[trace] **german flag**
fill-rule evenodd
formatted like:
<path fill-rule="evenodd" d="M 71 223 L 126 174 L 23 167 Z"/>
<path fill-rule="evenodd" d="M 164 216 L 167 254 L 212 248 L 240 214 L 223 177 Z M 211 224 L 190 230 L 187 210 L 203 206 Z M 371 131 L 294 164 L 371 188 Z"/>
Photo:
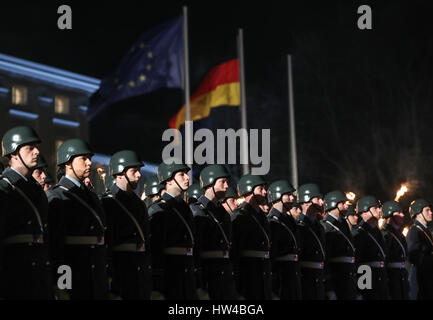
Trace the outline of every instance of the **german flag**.
<path fill-rule="evenodd" d="M 212 108 L 220 106 L 240 106 L 239 62 L 238 59 L 235 59 L 221 64 L 213 68 L 206 76 L 196 92 L 191 96 L 190 103 L 190 108 L 191 120 L 194 121 L 208 117 Z M 177 114 L 170 119 L 169 124 L 170 128 L 179 129 L 179 127 L 185 123 L 186 115 L 186 106 L 184 105 L 177 113 Z"/>

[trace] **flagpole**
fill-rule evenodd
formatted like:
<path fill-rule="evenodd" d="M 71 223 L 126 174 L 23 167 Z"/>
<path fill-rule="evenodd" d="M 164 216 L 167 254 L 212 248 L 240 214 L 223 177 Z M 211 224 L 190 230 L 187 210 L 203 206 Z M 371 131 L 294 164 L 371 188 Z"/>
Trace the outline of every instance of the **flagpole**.
<path fill-rule="evenodd" d="M 289 124 L 290 122 L 289 129 L 290 131 L 289 135 L 290 141 L 290 156 L 291 160 L 292 182 L 294 185 L 295 189 L 298 189 L 298 173 L 297 162 L 296 143 L 295 120 L 294 108 L 293 89 L 292 70 L 292 66 L 291 55 L 289 54 L 287 55 L 288 75 L 288 87 L 289 109 Z"/>
<path fill-rule="evenodd" d="M 184 88 L 186 109 L 185 128 L 185 163 L 192 169 L 193 165 L 193 152 L 192 148 L 193 140 L 193 131 L 190 112 L 190 94 L 189 71 L 189 63 L 188 40 L 188 11 L 186 5 L 183 8 L 183 36 L 184 58 Z M 190 180 L 190 186 L 193 182 L 192 170 L 189 172 Z"/>
<path fill-rule="evenodd" d="M 247 108 L 246 103 L 245 80 L 244 58 L 243 41 L 243 30 L 239 28 L 238 37 L 238 48 L 239 66 L 241 99 L 240 107 L 241 115 L 241 125 L 242 129 L 245 129 L 245 134 L 248 130 L 247 123 Z M 249 172 L 249 168 L 248 161 L 249 157 L 248 148 L 248 136 L 246 133 L 241 139 L 240 147 L 241 151 L 241 162 L 243 165 L 243 175 L 248 174 Z M 245 143 L 242 143 L 242 139 L 243 138 Z"/>

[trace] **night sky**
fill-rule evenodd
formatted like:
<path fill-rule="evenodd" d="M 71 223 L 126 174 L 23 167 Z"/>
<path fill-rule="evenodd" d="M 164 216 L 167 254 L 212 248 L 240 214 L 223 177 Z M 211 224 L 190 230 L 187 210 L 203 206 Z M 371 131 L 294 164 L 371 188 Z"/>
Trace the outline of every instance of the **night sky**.
<path fill-rule="evenodd" d="M 293 54 L 298 161 L 300 183 L 317 182 L 325 193 L 335 189 L 353 191 L 359 195 L 374 194 L 383 201 L 393 198 L 401 183 L 408 182 L 412 189 L 403 201 L 419 197 L 431 198 L 433 173 L 430 126 L 432 120 L 433 78 L 433 18 L 433 3 L 426 1 L 342 1 L 321 3 L 312 1 L 270 1 L 252 2 L 190 1 L 90 2 L 55 2 L 43 4 L 0 4 L 0 52 L 102 79 L 112 72 L 124 53 L 147 28 L 180 15 L 183 3 L 189 6 L 191 94 L 196 89 L 207 72 L 215 65 L 236 57 L 236 34 L 239 27 L 244 28 L 246 81 L 249 128 L 271 128 L 271 170 L 266 179 L 271 182 L 279 178 L 290 178 L 286 54 Z M 176 89 L 161 89 L 144 96 L 130 99 L 112 106 L 91 121 L 90 142 L 97 151 L 109 154 L 124 148 L 135 148 L 147 162 L 160 163 L 162 146 L 161 135 L 171 117 L 183 104 L 182 90 Z M 210 118 L 199 125 L 205 126 L 238 128 L 240 121 L 239 114 L 231 108 L 214 108 Z M 73 14 L 73 30 L 57 30 L 57 7 L 61 4 L 70 4 Z M 373 30 L 358 30 L 357 25 L 357 8 L 364 3 L 370 5 L 373 13 Z"/>

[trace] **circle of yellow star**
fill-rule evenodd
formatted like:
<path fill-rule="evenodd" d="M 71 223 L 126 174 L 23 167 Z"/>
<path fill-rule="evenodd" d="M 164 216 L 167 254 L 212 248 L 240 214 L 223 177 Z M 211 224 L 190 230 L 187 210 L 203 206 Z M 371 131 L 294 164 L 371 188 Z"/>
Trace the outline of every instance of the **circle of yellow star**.
<path fill-rule="evenodd" d="M 135 86 L 135 82 L 134 81 L 130 81 L 129 84 L 130 87 L 134 87 Z"/>
<path fill-rule="evenodd" d="M 146 81 L 146 76 L 144 75 L 140 75 L 139 80 L 142 82 Z"/>

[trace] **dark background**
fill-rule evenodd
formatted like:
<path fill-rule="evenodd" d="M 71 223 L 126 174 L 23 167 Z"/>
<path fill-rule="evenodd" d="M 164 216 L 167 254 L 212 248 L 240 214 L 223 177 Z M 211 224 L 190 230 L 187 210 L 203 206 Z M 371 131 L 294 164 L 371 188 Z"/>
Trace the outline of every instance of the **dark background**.
<path fill-rule="evenodd" d="M 189 6 L 189 35 L 191 94 L 195 91 L 206 74 L 213 66 L 236 57 L 236 36 L 238 27 L 244 28 L 244 40 L 248 118 L 248 128 L 271 128 L 271 171 L 265 178 L 270 182 L 280 178 L 290 178 L 287 82 L 287 53 L 292 54 L 299 177 L 299 183 L 317 182 L 324 193 L 337 189 L 355 192 L 358 196 L 372 194 L 385 201 L 393 198 L 401 183 L 409 183 L 410 192 L 401 199 L 405 208 L 410 201 L 418 197 L 431 198 L 433 176 L 430 125 L 432 120 L 433 58 L 432 47 L 433 5 L 432 1 L 354 1 L 342 0 L 323 3 L 312 1 L 263 1 L 257 2 L 189 1 L 56 2 L 32 3 L 1 3 L 0 8 L 0 52 L 102 79 L 112 72 L 124 53 L 146 29 L 181 14 L 183 4 Z M 161 89 L 152 93 L 114 104 L 90 122 L 90 142 L 98 152 L 110 154 L 125 148 L 134 148 L 146 161 L 160 163 L 162 147 L 161 134 L 168 126 L 168 121 L 184 103 L 181 89 Z M 212 110 L 211 117 L 197 125 L 216 128 L 239 127 L 240 119 L 238 108 L 221 107 Z M 357 8 L 364 4 L 371 5 L 373 16 L 373 30 L 358 30 L 357 25 Z M 57 6 L 68 3 L 72 8 L 72 30 L 57 30 Z"/>

